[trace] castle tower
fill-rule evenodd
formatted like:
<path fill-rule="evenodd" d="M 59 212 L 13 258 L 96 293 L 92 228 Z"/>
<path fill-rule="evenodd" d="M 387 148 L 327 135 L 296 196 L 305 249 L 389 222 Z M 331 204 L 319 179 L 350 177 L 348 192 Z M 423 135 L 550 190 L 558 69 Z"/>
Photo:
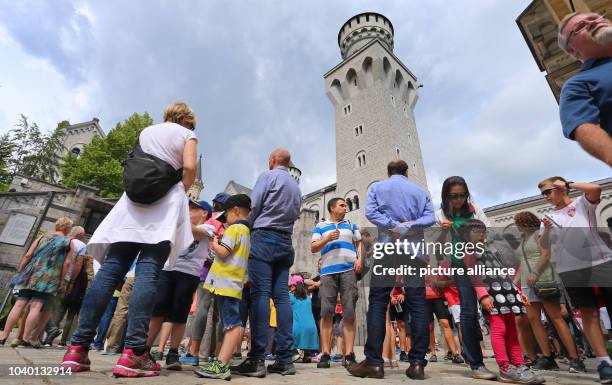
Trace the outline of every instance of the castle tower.
<path fill-rule="evenodd" d="M 393 53 L 394 30 L 390 21 L 383 15 L 371 11 L 351 17 L 341 28 L 338 35 L 338 43 L 343 61 L 324 75 L 326 92 L 335 109 L 337 190 L 336 195 L 345 198 L 349 207 L 348 219 L 363 226 L 368 224 L 364 213 L 368 190 L 372 183 L 387 178 L 386 168 L 389 161 L 403 158 L 409 165 L 409 179 L 427 190 L 426 179 L 413 110 L 417 100 L 418 83 L 416 77 Z"/>
<path fill-rule="evenodd" d="M 191 199 L 195 200 L 199 200 L 200 194 L 204 187 L 202 177 L 202 172 L 201 161 L 202 157 L 200 154 L 197 165 L 195 181 L 194 182 L 187 192 L 187 196 Z"/>
<path fill-rule="evenodd" d="M 62 158 L 69 153 L 74 156 L 79 157 L 81 154 L 85 145 L 90 144 L 95 136 L 105 137 L 105 134 L 100 125 L 98 118 L 94 117 L 91 121 L 79 123 L 68 126 L 64 129 L 64 136 L 62 142 L 62 152 L 56 155 Z"/>
<path fill-rule="evenodd" d="M 290 161 L 288 170 L 290 174 L 296 181 L 299 185 L 301 174 L 301 170 L 295 166 L 293 162 L 291 161 Z"/>

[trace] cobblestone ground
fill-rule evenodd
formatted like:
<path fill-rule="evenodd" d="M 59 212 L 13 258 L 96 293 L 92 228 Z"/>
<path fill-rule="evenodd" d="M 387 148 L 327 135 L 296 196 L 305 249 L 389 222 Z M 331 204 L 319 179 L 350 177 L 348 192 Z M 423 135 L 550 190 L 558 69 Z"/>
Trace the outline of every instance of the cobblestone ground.
<path fill-rule="evenodd" d="M 92 371 L 68 376 L 10 376 L 10 368 L 21 367 L 44 367 L 57 366 L 63 355 L 65 349 L 53 348 L 40 349 L 0 347 L 0 385 L 23 384 L 90 384 L 94 385 L 115 384 L 154 384 L 177 385 L 219 383 L 226 383 L 220 380 L 201 379 L 193 375 L 191 366 L 184 366 L 182 371 L 171 371 L 163 370 L 160 377 L 133 379 L 117 379 L 112 376 L 112 370 L 118 356 L 106 356 L 91 351 Z M 426 369 L 426 381 L 413 381 L 406 377 L 404 373 L 409 364 L 401 363 L 399 368 L 386 370 L 384 380 L 352 378 L 339 363 L 333 363 L 331 369 L 317 369 L 315 364 L 296 364 L 297 375 L 284 377 L 276 374 L 261 379 L 233 376 L 231 384 L 285 384 L 316 385 L 331 384 L 335 385 L 354 384 L 412 383 L 419 384 L 459 384 L 491 384 L 491 382 L 475 380 L 468 377 L 468 368 L 464 365 L 455 365 L 448 362 L 429 363 Z M 598 377 L 595 369 L 596 363 L 594 359 L 589 359 L 586 363 L 589 370 L 587 374 L 571 374 L 567 372 L 567 365 L 560 364 L 561 372 L 542 372 L 546 380 L 546 384 L 562 384 L 566 385 L 591 384 L 598 382 Z M 491 369 L 497 369 L 493 359 L 487 359 L 486 364 Z M 363 357 L 360 350 L 356 349 L 357 357 Z"/>

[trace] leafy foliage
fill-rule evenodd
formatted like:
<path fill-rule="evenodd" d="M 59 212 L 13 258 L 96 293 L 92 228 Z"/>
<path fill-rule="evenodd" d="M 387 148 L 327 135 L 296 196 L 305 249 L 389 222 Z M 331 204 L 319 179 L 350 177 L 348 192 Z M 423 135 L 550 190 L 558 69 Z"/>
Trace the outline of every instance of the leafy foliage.
<path fill-rule="evenodd" d="M 90 144 L 85 145 L 80 157 L 76 157 L 71 154 L 65 158 L 61 169 L 64 184 L 68 187 L 74 188 L 80 183 L 98 188 L 101 196 L 106 197 L 120 196 L 123 192 L 123 183 L 122 179 L 123 171 L 122 163 L 141 131 L 145 128 L 153 124 L 153 120 L 146 111 L 143 115 L 135 113 L 122 123 L 118 123 L 108 134 L 105 138 L 95 137 Z"/>

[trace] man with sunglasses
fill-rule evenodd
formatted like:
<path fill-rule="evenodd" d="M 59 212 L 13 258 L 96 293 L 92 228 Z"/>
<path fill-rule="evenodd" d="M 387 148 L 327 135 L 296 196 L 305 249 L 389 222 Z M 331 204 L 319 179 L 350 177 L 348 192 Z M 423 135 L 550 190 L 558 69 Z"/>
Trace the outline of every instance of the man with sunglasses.
<path fill-rule="evenodd" d="M 599 293 L 606 306 L 612 305 L 612 252 L 597 232 L 596 221 L 596 208 L 601 200 L 601 188 L 598 184 L 568 182 L 563 177 L 555 176 L 541 181 L 538 186 L 546 201 L 554 206 L 554 210 L 546 214 L 542 220 L 541 231 L 541 243 L 544 248 L 551 249 L 554 266 L 573 307 L 578 308 L 582 314 L 585 334 L 598 360 L 598 370 L 602 384 L 612 384 L 612 362 L 607 352 L 600 324 L 599 302 L 594 288 L 599 287 Z M 571 188 L 584 193 L 575 199 L 570 199 L 568 194 Z M 533 271 L 538 277 L 540 272 Z"/>
<path fill-rule="evenodd" d="M 585 151 L 612 167 L 612 23 L 605 16 L 592 13 L 573 13 L 566 16 L 559 25 L 558 40 L 559 47 L 582 62 L 581 70 L 563 85 L 560 98 L 560 116 L 564 135 L 568 138 L 577 141 Z"/>

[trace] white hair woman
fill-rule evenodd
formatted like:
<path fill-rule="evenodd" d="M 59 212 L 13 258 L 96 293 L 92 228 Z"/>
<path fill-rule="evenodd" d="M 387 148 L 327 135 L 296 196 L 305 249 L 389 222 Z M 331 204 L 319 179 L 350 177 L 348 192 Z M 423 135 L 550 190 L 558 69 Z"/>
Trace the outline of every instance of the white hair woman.
<path fill-rule="evenodd" d="M 186 103 L 173 103 L 164 111 L 164 123 L 153 125 L 144 129 L 139 136 L 139 143 L 143 152 L 161 159 L 177 170 L 183 169 L 182 181 L 177 182 L 161 199 L 149 204 L 135 203 L 124 193 L 120 199 L 92 236 L 87 249 L 88 254 L 103 262 L 84 299 L 77 329 L 72 338 L 71 345 L 64 357 L 62 365 L 75 371 L 89 370 L 88 350 L 94 338 L 97 325 L 117 285 L 122 281 L 137 256 L 134 285 L 129 304 L 128 323 L 125 340 L 125 348 L 114 369 L 114 375 L 124 377 L 159 376 L 160 366 L 151 358 L 146 345 L 148 325 L 155 302 L 154 294 L 159 275 L 168 258 L 173 265 L 177 253 L 187 248 L 193 240 L 186 192 L 194 181 L 196 168 L 196 149 L 197 139 L 193 131 L 196 123 L 195 114 Z"/>

